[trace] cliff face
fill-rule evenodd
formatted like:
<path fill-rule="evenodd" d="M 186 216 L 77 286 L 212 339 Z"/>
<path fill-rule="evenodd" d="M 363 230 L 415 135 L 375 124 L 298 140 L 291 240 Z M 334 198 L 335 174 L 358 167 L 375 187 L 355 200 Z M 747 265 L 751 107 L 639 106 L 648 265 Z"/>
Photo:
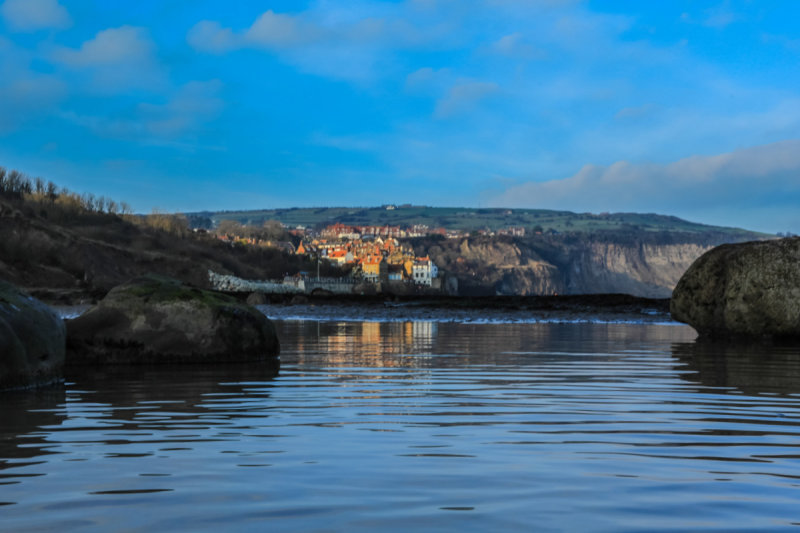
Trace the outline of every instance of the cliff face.
<path fill-rule="evenodd" d="M 474 240 L 464 239 L 459 242 L 455 241 L 444 242 L 429 249 L 429 254 L 436 264 L 459 279 L 460 292 L 465 295 L 517 294 L 521 295 L 538 294 L 556 294 L 565 292 L 564 279 L 557 266 L 545 260 L 534 249 L 510 242 L 482 239 Z"/>
<path fill-rule="evenodd" d="M 663 245 L 645 244 L 624 245 L 612 243 L 593 243 L 576 249 L 563 272 L 566 279 L 567 292 L 571 294 L 592 293 L 626 293 L 638 296 L 656 298 L 668 298 L 681 276 L 696 259 L 711 247 L 694 244 L 667 244 Z"/>
<path fill-rule="evenodd" d="M 457 276 L 468 294 L 513 294 L 524 295 L 557 294 L 624 293 L 645 297 L 660 298 L 669 297 L 676 283 L 693 261 L 713 246 L 693 243 L 666 244 L 597 242 L 588 241 L 574 242 L 503 241 L 476 238 L 453 242 L 444 242 L 430 249 L 431 258 L 443 269 Z"/>

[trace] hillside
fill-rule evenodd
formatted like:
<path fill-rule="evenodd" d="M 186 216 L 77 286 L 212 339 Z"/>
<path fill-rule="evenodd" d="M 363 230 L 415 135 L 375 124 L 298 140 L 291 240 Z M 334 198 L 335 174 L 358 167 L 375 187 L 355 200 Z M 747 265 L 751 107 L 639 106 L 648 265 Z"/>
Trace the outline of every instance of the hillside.
<path fill-rule="evenodd" d="M 702 234 L 720 234 L 734 240 L 763 239 L 766 235 L 737 228 L 713 226 L 690 222 L 676 217 L 653 214 L 623 213 L 610 213 L 596 214 L 536 209 L 468 208 L 452 208 L 417 206 L 397 206 L 391 210 L 384 207 L 360 208 L 344 207 L 300 208 L 245 211 L 231 211 L 186 213 L 192 224 L 200 227 L 217 224 L 222 220 L 234 220 L 244 224 L 260 225 L 269 220 L 276 220 L 291 227 L 303 226 L 311 228 L 340 223 L 351 225 L 383 225 L 402 226 L 421 225 L 466 231 L 488 229 L 493 231 L 509 227 L 523 227 L 529 230 L 536 228 L 542 231 L 554 230 L 560 233 L 589 233 L 603 231 L 640 232 L 672 232 Z"/>
<path fill-rule="evenodd" d="M 0 196 L 0 277 L 26 289 L 47 301 L 70 303 L 95 299 L 102 296 L 111 288 L 136 276 L 152 272 L 166 275 L 208 288 L 208 270 L 254 279 L 280 278 L 286 272 L 312 269 L 316 266 L 304 257 L 286 254 L 276 248 L 253 248 L 223 243 L 209 236 L 195 235 L 178 225 L 161 229 L 143 217 L 121 216 L 112 213 L 91 211 L 56 200 L 41 202 Z M 337 269 L 323 265 L 323 273 L 336 276 Z"/>

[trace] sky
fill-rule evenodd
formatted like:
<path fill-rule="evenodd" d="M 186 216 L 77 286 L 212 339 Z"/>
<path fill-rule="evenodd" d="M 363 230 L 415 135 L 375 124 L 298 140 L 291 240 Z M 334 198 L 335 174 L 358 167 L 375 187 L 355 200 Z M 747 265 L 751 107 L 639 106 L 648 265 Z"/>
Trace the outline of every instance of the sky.
<path fill-rule="evenodd" d="M 367 206 L 397 204 L 558 209 L 586 212 L 656 212 L 700 222 L 765 231 L 800 233 L 800 2 L 793 0 L 683 0 L 644 2 L 637 0 L 291 0 L 139 0 L 133 3 L 98 0 L 0 0 L 0 165 L 51 180 L 70 189 L 127 201 L 138 212 L 252 209 L 300 206 Z"/>

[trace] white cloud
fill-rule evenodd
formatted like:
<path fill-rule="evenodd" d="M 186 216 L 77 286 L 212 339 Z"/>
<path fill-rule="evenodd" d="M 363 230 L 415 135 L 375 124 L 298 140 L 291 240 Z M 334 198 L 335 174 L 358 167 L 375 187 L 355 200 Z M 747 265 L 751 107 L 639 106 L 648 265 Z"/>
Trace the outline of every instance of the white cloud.
<path fill-rule="evenodd" d="M 0 37 L 0 131 L 11 131 L 41 115 L 51 112 L 56 104 L 62 100 L 66 94 L 66 85 L 54 76 L 35 72 L 30 69 L 30 64 L 33 59 L 32 54 L 16 46 L 8 40 Z"/>
<path fill-rule="evenodd" d="M 681 215 L 702 219 L 707 212 L 726 211 L 735 215 L 766 205 L 773 205 L 776 210 L 776 218 L 781 209 L 795 211 L 800 202 L 800 140 L 789 140 L 711 156 L 694 156 L 666 164 L 637 164 L 621 161 L 608 166 L 587 165 L 574 175 L 564 179 L 541 182 L 531 182 L 509 188 L 493 201 L 495 205 L 537 207 L 597 212 L 618 211 L 656 212 Z"/>
<path fill-rule="evenodd" d="M 100 31 L 94 38 L 84 42 L 79 49 L 61 48 L 55 52 L 54 59 L 59 62 L 70 66 L 82 68 L 136 63 L 141 64 L 151 62 L 155 46 L 146 35 L 146 31 L 142 28 L 127 26 Z"/>
<path fill-rule="evenodd" d="M 152 135 L 171 137 L 182 134 L 216 118 L 224 107 L 224 102 L 218 95 L 223 84 L 218 80 L 212 80 L 204 82 L 192 81 L 180 88 L 177 92 L 166 104 L 158 105 L 144 103 L 139 106 L 144 126 Z"/>
<path fill-rule="evenodd" d="M 452 72 L 448 68 L 439 69 L 435 69 L 428 67 L 423 67 L 407 75 L 405 82 L 405 90 L 414 93 L 428 93 L 438 91 L 440 92 L 446 89 L 448 81 L 452 78 Z"/>
<path fill-rule="evenodd" d="M 109 117 L 97 115 L 80 115 L 73 113 L 66 113 L 61 116 L 72 122 L 89 129 L 99 136 L 117 138 L 137 141 L 147 144 L 168 142 L 174 145 L 182 144 L 178 141 L 185 136 L 194 138 L 209 123 L 218 117 L 224 107 L 224 103 L 219 94 L 223 84 L 219 80 L 191 81 L 179 88 L 163 103 L 142 102 L 128 112 Z"/>
<path fill-rule="evenodd" d="M 405 4 L 396 4 L 352 1 L 345 3 L 321 3 L 299 13 L 279 13 L 269 10 L 259 15 L 249 27 L 238 29 L 224 27 L 216 21 L 203 20 L 189 30 L 186 41 L 196 50 L 219 54 L 241 49 L 255 49 L 272 53 L 303 71 L 331 77 L 361 81 L 369 79 L 382 64 L 390 62 L 393 54 L 399 51 L 430 46 L 434 49 L 450 38 L 449 23 L 440 19 L 436 9 L 421 18 L 408 19 L 414 13 L 421 14 L 416 5 L 411 9 Z"/>
<path fill-rule="evenodd" d="M 0 86 L 0 131 L 8 131 L 13 130 L 35 117 L 52 111 L 53 107 L 66 96 L 66 85 L 53 76 L 29 74 L 18 78 Z"/>
<path fill-rule="evenodd" d="M 324 40 L 340 42 L 346 35 L 336 35 L 339 30 L 326 28 L 300 15 L 279 14 L 269 10 L 259 16 L 250 27 L 236 32 L 230 28 L 223 27 L 216 21 L 201 21 L 191 28 L 187 36 L 187 42 L 197 50 L 215 53 L 222 53 L 241 48 L 255 48 L 279 50 L 311 45 Z M 348 31 L 345 38 L 352 39 L 355 32 Z"/>
<path fill-rule="evenodd" d="M 78 49 L 63 47 L 57 48 L 51 53 L 53 61 L 72 69 L 88 71 L 92 78 L 92 82 L 96 89 L 107 90 L 138 88 L 150 88 L 162 85 L 164 81 L 164 75 L 156 59 L 156 48 L 145 29 L 130 26 L 102 30 L 93 38 L 84 42 Z"/>
<path fill-rule="evenodd" d="M 198 23 L 191 28 L 187 36 L 187 40 L 190 45 L 197 50 L 205 52 L 216 53 L 223 53 L 228 52 L 240 46 L 240 36 L 234 34 L 230 28 L 223 28 L 218 22 L 205 20 Z"/>
<path fill-rule="evenodd" d="M 8 25 L 12 30 L 25 32 L 51 28 L 65 28 L 70 26 L 72 22 L 66 9 L 55 0 L 6 0 L 0 7 L 0 12 Z"/>
<path fill-rule="evenodd" d="M 437 102 L 434 115 L 438 118 L 448 118 L 460 113 L 468 111 L 474 107 L 479 101 L 494 93 L 500 89 L 496 83 L 476 81 L 461 81 L 450 88 L 446 95 Z"/>
<path fill-rule="evenodd" d="M 279 14 L 269 10 L 258 17 L 254 23 L 246 30 L 243 36 L 244 42 L 267 48 L 282 48 L 309 44 L 322 40 L 329 32 L 323 27 L 305 20 L 298 16 Z"/>
<path fill-rule="evenodd" d="M 492 43 L 489 48 L 492 53 L 509 57 L 514 57 L 527 60 L 540 59 L 544 59 L 548 56 L 546 52 L 527 43 L 520 32 L 515 32 L 504 36 Z"/>

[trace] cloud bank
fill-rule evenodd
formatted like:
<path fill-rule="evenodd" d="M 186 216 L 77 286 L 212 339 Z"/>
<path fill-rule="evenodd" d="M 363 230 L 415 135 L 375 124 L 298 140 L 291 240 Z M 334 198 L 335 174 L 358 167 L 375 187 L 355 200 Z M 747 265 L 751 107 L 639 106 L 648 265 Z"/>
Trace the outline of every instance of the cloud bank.
<path fill-rule="evenodd" d="M 520 184 L 510 187 L 491 202 L 499 206 L 534 207 L 593 212 L 643 211 L 680 214 L 702 221 L 707 213 L 730 212 L 730 224 L 750 210 L 760 211 L 764 206 L 772 206 L 774 218 L 778 221 L 800 218 L 795 213 L 800 202 L 800 140 L 789 140 L 710 156 L 693 156 L 665 164 L 619 162 L 606 166 L 587 165 L 574 175 L 564 179 Z"/>

